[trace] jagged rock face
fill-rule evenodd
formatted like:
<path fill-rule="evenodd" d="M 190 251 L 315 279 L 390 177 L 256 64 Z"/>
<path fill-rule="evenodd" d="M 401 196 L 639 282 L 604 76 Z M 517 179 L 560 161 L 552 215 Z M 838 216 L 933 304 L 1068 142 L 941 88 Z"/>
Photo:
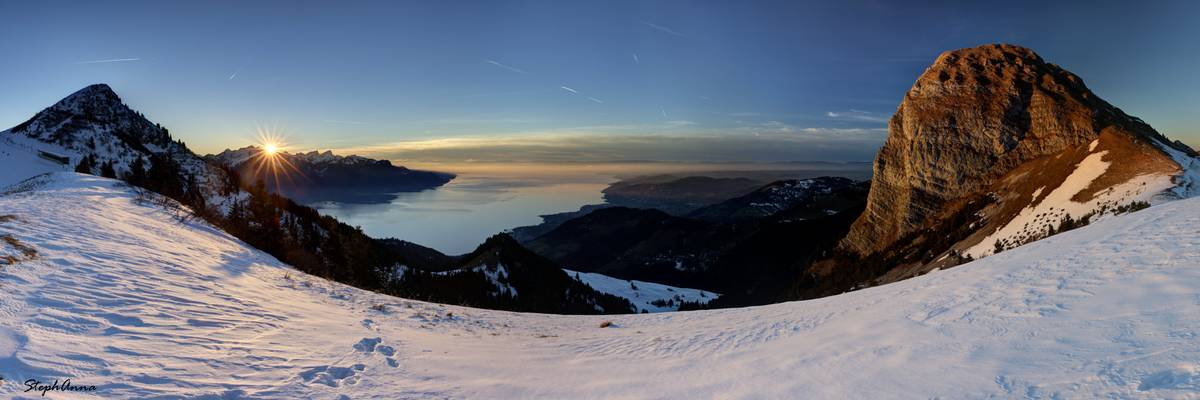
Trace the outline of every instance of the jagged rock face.
<path fill-rule="evenodd" d="M 916 81 L 889 122 L 889 136 L 874 162 L 874 176 L 866 210 L 854 224 L 840 247 L 865 256 L 887 248 L 901 238 L 961 209 L 963 202 L 983 194 L 1007 173 L 1029 161 L 1090 143 L 1106 130 L 1130 139 L 1155 141 L 1190 154 L 1191 150 L 1167 140 L 1139 119 L 1129 116 L 1093 94 L 1077 76 L 1053 64 L 1049 64 L 1031 50 L 1012 45 L 987 45 L 945 52 Z"/>

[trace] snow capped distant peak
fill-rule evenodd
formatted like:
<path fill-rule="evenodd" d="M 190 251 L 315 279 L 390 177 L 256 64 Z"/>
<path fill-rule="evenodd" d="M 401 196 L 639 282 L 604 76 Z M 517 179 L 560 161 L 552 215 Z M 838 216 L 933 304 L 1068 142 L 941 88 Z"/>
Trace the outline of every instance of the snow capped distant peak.
<path fill-rule="evenodd" d="M 302 161 L 316 166 L 327 165 L 357 165 L 385 163 L 391 165 L 387 160 L 377 160 L 355 155 L 336 155 L 330 150 L 321 151 L 314 150 L 306 152 L 293 152 L 282 151 L 277 154 L 294 163 Z M 251 145 L 235 150 L 227 149 L 215 155 L 205 156 L 232 167 L 236 167 L 261 153 L 262 149 L 257 146 Z"/>
<path fill-rule="evenodd" d="M 204 156 L 205 158 L 216 161 L 222 164 L 232 167 L 239 165 L 247 161 L 253 157 L 259 154 L 262 150 L 256 146 L 251 145 L 235 150 L 231 149 L 227 149 L 217 154 Z"/>
<path fill-rule="evenodd" d="M 319 152 L 314 150 L 306 153 L 295 153 L 290 155 L 292 156 L 316 164 L 332 163 L 348 165 L 363 164 L 372 164 L 380 161 L 356 155 L 348 155 L 346 156 L 336 155 L 330 150 Z"/>

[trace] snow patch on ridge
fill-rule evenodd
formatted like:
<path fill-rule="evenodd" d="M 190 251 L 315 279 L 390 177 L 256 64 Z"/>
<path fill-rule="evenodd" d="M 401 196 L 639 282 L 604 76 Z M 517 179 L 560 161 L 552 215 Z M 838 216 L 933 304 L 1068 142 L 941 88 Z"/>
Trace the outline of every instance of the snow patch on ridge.
<path fill-rule="evenodd" d="M 74 164 L 79 160 L 80 156 L 59 146 L 12 134 L 5 131 L 0 133 L 0 189 L 9 186 L 36 175 L 51 172 L 73 170 Z M 70 165 L 63 165 L 43 158 L 38 155 L 38 151 L 47 151 L 54 154 L 70 157 L 71 161 Z"/>
<path fill-rule="evenodd" d="M 1066 218 L 1079 219 L 1092 214 L 1091 222 L 1112 214 L 1107 212 L 1118 206 L 1138 201 L 1150 202 L 1159 194 L 1172 188 L 1171 176 L 1156 174 L 1141 175 L 1096 194 L 1092 200 L 1083 203 L 1072 201 L 1074 196 L 1085 189 L 1106 172 L 1111 163 L 1103 160 L 1108 151 L 1101 151 L 1090 154 L 1076 165 L 1075 170 L 1056 188 L 1038 202 L 1044 188 L 1040 188 L 1033 194 L 1033 201 L 1009 222 L 966 250 L 964 254 L 977 259 L 993 254 L 997 247 L 997 242 L 1005 244 L 1001 247 L 1010 248 L 1045 237 Z"/>
<path fill-rule="evenodd" d="M 1187 198 L 1200 196 L 1200 159 L 1188 155 L 1176 149 L 1157 141 L 1152 141 L 1157 147 L 1169 155 L 1181 168 L 1179 174 L 1171 178 L 1175 185 L 1164 197 L 1168 200 Z"/>
<path fill-rule="evenodd" d="M 721 294 L 698 289 L 682 288 L 656 283 L 633 280 L 620 279 L 597 273 L 581 272 L 567 269 L 563 269 L 570 277 L 586 284 L 597 291 L 613 295 L 627 299 L 637 308 L 637 312 L 646 312 L 653 313 L 679 310 L 681 302 L 693 302 L 705 304 L 717 298 Z"/>
<path fill-rule="evenodd" d="M 508 280 L 509 274 L 508 268 L 501 263 L 494 265 L 481 265 L 469 268 L 445 271 L 435 272 L 431 274 L 444 276 L 467 272 L 475 272 L 482 273 L 488 280 L 492 284 L 498 288 L 498 292 L 492 294 L 498 296 L 504 294 L 508 294 L 516 297 L 518 294 L 516 288 L 511 286 Z M 402 276 L 403 272 L 399 272 L 400 276 Z M 403 269 L 408 267 L 400 266 Z"/>

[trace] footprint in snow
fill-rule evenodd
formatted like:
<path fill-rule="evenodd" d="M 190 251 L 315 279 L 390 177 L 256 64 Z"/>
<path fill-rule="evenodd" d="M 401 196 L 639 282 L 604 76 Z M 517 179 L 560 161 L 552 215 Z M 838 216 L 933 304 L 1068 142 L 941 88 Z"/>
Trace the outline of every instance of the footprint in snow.
<path fill-rule="evenodd" d="M 307 383 L 312 384 L 320 384 L 335 388 L 344 385 L 352 385 L 358 382 L 359 379 L 358 374 L 366 369 L 365 364 L 356 364 L 350 367 L 319 366 L 300 373 L 300 377 Z"/>
<path fill-rule="evenodd" d="M 1151 374 L 1142 379 L 1138 387 L 1138 391 L 1145 391 L 1159 389 L 1167 389 L 1193 391 L 1200 390 L 1200 371 L 1195 365 L 1182 365 L 1176 368 Z"/>
<path fill-rule="evenodd" d="M 357 343 L 353 347 L 354 349 L 365 353 L 369 353 L 375 351 L 376 346 L 382 341 L 381 338 L 363 338 Z"/>
<path fill-rule="evenodd" d="M 394 367 L 399 367 L 398 361 L 393 358 L 397 352 L 393 346 L 381 345 L 382 339 L 380 338 L 363 338 L 352 347 L 357 351 L 365 353 L 378 353 L 384 356 L 389 366 Z"/>

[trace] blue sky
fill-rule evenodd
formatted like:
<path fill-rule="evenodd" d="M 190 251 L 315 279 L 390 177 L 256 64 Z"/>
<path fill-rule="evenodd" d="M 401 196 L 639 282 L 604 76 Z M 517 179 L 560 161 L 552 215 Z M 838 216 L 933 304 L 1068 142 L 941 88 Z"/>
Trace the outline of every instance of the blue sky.
<path fill-rule="evenodd" d="M 1020 43 L 1081 76 L 1097 94 L 1170 136 L 1200 146 L 1200 23 L 1200 2 L 1006 2 L 1002 7 L 991 2 L 773 1 L 496 2 L 3 2 L 0 15 L 8 16 L 0 27 L 0 126 L 13 126 L 72 91 L 95 82 L 109 83 L 130 104 L 202 153 L 251 144 L 260 128 L 282 132 L 292 150 L 333 149 L 404 161 L 604 161 L 627 160 L 711 161 L 870 160 L 885 135 L 885 122 L 915 78 L 941 51 L 993 42 Z"/>

